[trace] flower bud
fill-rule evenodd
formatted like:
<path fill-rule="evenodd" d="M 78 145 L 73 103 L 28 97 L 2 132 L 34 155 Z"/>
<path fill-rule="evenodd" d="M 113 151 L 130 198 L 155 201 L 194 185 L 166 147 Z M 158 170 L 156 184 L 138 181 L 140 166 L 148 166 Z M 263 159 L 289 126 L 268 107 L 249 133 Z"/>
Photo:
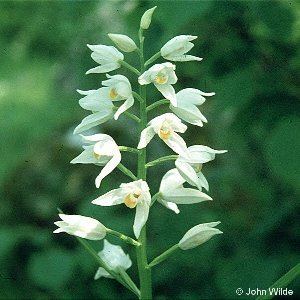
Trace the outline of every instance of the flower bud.
<path fill-rule="evenodd" d="M 58 233 L 65 232 L 71 235 L 77 236 L 83 238 L 91 240 L 99 240 L 103 239 L 106 235 L 106 227 L 101 223 L 95 219 L 79 215 L 72 215 L 58 214 L 62 221 L 55 222 L 54 224 L 58 226 L 54 233 Z"/>
<path fill-rule="evenodd" d="M 156 6 L 152 8 L 147 10 L 143 15 L 141 19 L 140 26 L 144 30 L 149 28 L 151 22 L 152 16 L 153 13 L 157 6 Z"/>
<path fill-rule="evenodd" d="M 204 243 L 210 239 L 215 235 L 218 234 L 222 234 L 223 232 L 218 229 L 214 228 L 216 226 L 221 222 L 212 222 L 210 223 L 206 223 L 197 225 L 192 228 L 188 231 L 187 232 L 179 242 L 178 244 L 179 246 L 182 250 L 186 250 L 194 248 Z"/>
<path fill-rule="evenodd" d="M 125 35 L 119 34 L 111 34 L 111 32 L 108 36 L 115 44 L 119 49 L 125 52 L 131 52 L 136 50 L 137 48 L 137 47 L 134 41 L 129 37 Z"/>
<path fill-rule="evenodd" d="M 121 269 L 125 271 L 132 266 L 132 262 L 128 254 L 126 254 L 120 246 L 109 243 L 107 240 L 104 240 L 104 246 L 103 250 L 98 253 L 98 254 L 102 260 L 106 263 L 109 269 L 113 271 L 119 273 Z M 94 277 L 95 280 L 99 279 L 100 277 L 113 278 L 104 268 L 100 267 L 97 271 Z"/>

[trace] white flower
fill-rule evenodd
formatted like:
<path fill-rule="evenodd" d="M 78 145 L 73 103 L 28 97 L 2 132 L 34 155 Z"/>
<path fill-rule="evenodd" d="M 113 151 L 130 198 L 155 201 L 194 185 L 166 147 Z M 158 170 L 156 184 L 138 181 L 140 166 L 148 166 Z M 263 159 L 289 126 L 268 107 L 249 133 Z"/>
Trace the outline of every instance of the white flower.
<path fill-rule="evenodd" d="M 218 229 L 214 228 L 216 226 L 221 223 L 219 222 L 212 222 L 210 223 L 206 223 L 197 225 L 192 228 L 188 231 L 187 232 L 179 242 L 179 246 L 182 250 L 186 250 L 191 249 L 200 245 L 204 243 L 210 239 L 215 235 L 218 234 L 222 234 L 223 232 Z"/>
<path fill-rule="evenodd" d="M 86 96 L 78 100 L 81 107 L 87 110 L 91 110 L 93 113 L 82 120 L 82 122 L 74 129 L 74 134 L 80 133 L 105 122 L 111 118 L 114 115 L 114 119 L 117 120 L 121 114 L 130 108 L 134 103 L 134 99 L 132 95 L 132 91 L 130 82 L 125 76 L 121 75 L 115 75 L 111 76 L 107 73 L 106 75 L 108 79 L 101 82 L 104 87 L 97 90 L 84 91 L 76 90 L 81 94 Z M 125 101 L 117 110 L 114 114 L 114 107 L 113 102 L 117 101 L 121 101 L 125 100 Z"/>
<path fill-rule="evenodd" d="M 118 146 L 113 139 L 113 138 L 108 135 L 104 134 L 96 134 L 89 136 L 81 136 L 88 145 L 83 147 L 84 151 L 70 162 L 74 164 L 78 163 L 85 164 L 95 164 L 100 166 L 104 166 L 99 175 L 96 177 L 95 182 L 96 187 L 99 188 L 102 180 L 104 178 L 114 170 L 121 161 L 121 155 Z"/>
<path fill-rule="evenodd" d="M 152 8 L 147 10 L 143 15 L 140 22 L 140 27 L 145 30 L 146 29 L 148 29 L 151 23 L 151 21 L 153 13 L 157 6 L 156 6 Z"/>
<path fill-rule="evenodd" d="M 121 272 L 118 270 L 122 269 L 125 271 L 132 266 L 132 262 L 128 254 L 125 254 L 123 250 L 120 246 L 109 243 L 107 240 L 104 240 L 104 246 L 103 250 L 98 253 L 101 259 L 105 262 L 109 269 L 117 273 Z M 113 278 L 104 268 L 100 267 L 99 267 L 94 277 L 95 280 L 99 279 L 100 277 Z"/>
<path fill-rule="evenodd" d="M 194 46 L 194 44 L 190 42 L 198 37 L 197 36 L 187 35 L 180 35 L 173 38 L 164 45 L 161 49 L 161 54 L 165 59 L 173 61 L 191 61 L 195 60 L 200 61 L 203 59 L 198 57 L 190 55 L 186 55 L 187 52 L 191 50 Z"/>
<path fill-rule="evenodd" d="M 117 69 L 121 66 L 119 62 L 117 61 L 122 60 L 124 60 L 124 55 L 114 47 L 113 46 L 99 45 L 86 45 L 93 51 L 91 55 L 92 59 L 100 65 L 87 71 L 86 74 L 95 73 L 104 73 L 112 71 Z"/>
<path fill-rule="evenodd" d="M 59 228 L 54 231 L 54 233 L 58 233 L 65 232 L 71 235 L 77 236 L 83 238 L 91 240 L 100 240 L 104 238 L 106 234 L 106 227 L 98 221 L 92 218 L 79 215 L 72 215 L 58 214 L 62 221 L 58 221 L 53 224 L 57 225 Z"/>
<path fill-rule="evenodd" d="M 207 190 L 209 190 L 209 186 L 207 181 L 202 172 L 201 173 L 202 168 L 202 164 L 210 161 L 215 159 L 215 154 L 227 153 L 227 150 L 215 150 L 209 147 L 201 145 L 195 145 L 187 148 L 187 153 L 183 156 L 179 155 L 179 156 L 175 162 L 176 167 L 182 177 L 190 184 L 197 187 L 201 190 L 202 186 Z"/>
<path fill-rule="evenodd" d="M 177 169 L 170 169 L 163 177 L 160 186 L 159 192 L 159 196 L 158 201 L 165 206 L 173 211 L 178 214 L 179 210 L 176 204 L 191 204 L 198 203 L 203 201 L 212 200 L 212 198 L 201 191 L 190 188 L 184 188 L 183 184 L 185 181 L 179 173 Z"/>
<path fill-rule="evenodd" d="M 138 79 L 140 85 L 145 85 L 153 83 L 157 89 L 161 92 L 163 96 L 171 102 L 173 106 L 177 106 L 177 102 L 174 87 L 171 85 L 177 83 L 177 77 L 174 71 L 175 69 L 175 65 L 171 63 L 167 62 L 160 64 L 155 64 L 141 75 Z"/>
<path fill-rule="evenodd" d="M 170 109 L 179 117 L 183 120 L 191 124 L 202 127 L 204 121 L 206 124 L 207 120 L 203 115 L 197 107 L 197 105 L 200 105 L 204 103 L 206 99 L 205 100 L 204 96 L 212 96 L 216 93 L 205 93 L 197 89 L 187 88 L 180 91 L 176 94 L 177 102 L 177 108 L 170 104 Z"/>
<path fill-rule="evenodd" d="M 127 207 L 132 208 L 136 208 L 136 213 L 133 228 L 135 236 L 138 238 L 141 230 L 148 218 L 149 210 L 151 201 L 151 197 L 148 185 L 145 181 L 141 180 L 137 180 L 132 182 L 120 185 L 120 188 L 112 190 L 105 194 L 92 201 L 92 203 L 97 205 L 104 206 L 109 206 L 116 205 L 124 203 Z"/>
<path fill-rule="evenodd" d="M 119 34 L 108 34 L 109 37 L 115 44 L 119 49 L 125 52 L 131 52 L 136 50 L 137 48 L 137 47 L 134 41 L 129 37 L 125 35 Z"/>
<path fill-rule="evenodd" d="M 121 114 L 130 108 L 134 103 L 134 99 L 132 95 L 132 90 L 131 85 L 129 81 L 125 76 L 121 75 L 115 75 L 111 76 L 107 74 L 108 75 L 106 75 L 108 79 L 104 81 L 102 81 L 102 85 L 106 87 L 103 91 L 111 101 L 121 101 L 125 100 L 125 102 L 119 107 L 114 116 L 114 119 L 117 120 Z"/>
<path fill-rule="evenodd" d="M 148 125 L 141 133 L 140 142 L 139 140 L 138 149 L 145 148 L 154 136 L 156 134 L 175 152 L 184 156 L 185 151 L 186 153 L 187 147 L 185 141 L 176 132 L 184 133 L 188 126 L 184 125 L 178 117 L 171 113 L 167 113 L 160 116 L 156 117 L 149 122 Z"/>
<path fill-rule="evenodd" d="M 103 89 L 108 89 L 106 88 L 99 88 L 101 89 L 85 91 L 77 90 L 78 94 L 79 93 L 86 96 L 79 100 L 79 103 L 82 108 L 92 111 L 93 113 L 84 118 L 80 124 L 74 129 L 74 134 L 78 134 L 91 128 L 101 124 L 112 118 L 114 114 L 114 106 L 111 100 L 105 94 Z"/>

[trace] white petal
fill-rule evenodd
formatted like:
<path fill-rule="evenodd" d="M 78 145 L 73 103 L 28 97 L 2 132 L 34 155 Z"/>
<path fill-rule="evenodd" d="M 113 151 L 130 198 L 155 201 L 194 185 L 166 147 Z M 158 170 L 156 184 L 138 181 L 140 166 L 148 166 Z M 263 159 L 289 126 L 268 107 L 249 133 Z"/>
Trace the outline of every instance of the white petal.
<path fill-rule="evenodd" d="M 100 267 L 99 267 L 94 277 L 95 281 L 96 280 L 102 277 L 109 278 L 113 278 L 104 268 Z"/>
<path fill-rule="evenodd" d="M 175 107 L 171 105 L 170 104 L 170 109 L 179 117 L 183 120 L 191 124 L 202 127 L 203 126 L 203 122 L 207 122 L 206 118 L 204 117 L 196 106 L 192 105 L 188 108 Z"/>
<path fill-rule="evenodd" d="M 82 108 L 96 112 L 96 111 L 100 111 L 103 109 L 111 109 L 113 106 L 112 102 L 108 97 L 108 92 L 109 88 L 104 87 L 97 90 L 96 90 L 92 93 L 90 93 L 84 97 L 79 100 L 79 104 Z"/>
<path fill-rule="evenodd" d="M 81 123 L 74 129 L 74 134 L 78 134 L 91 128 L 99 125 L 104 123 L 113 117 L 113 110 L 111 109 L 103 109 L 102 111 L 89 115 L 83 119 Z"/>
<path fill-rule="evenodd" d="M 124 193 L 124 189 L 120 188 L 109 191 L 108 193 L 107 193 L 99 197 L 92 201 L 92 204 L 103 206 L 111 206 L 120 204 L 124 202 L 124 198 L 126 195 L 126 193 Z"/>
<path fill-rule="evenodd" d="M 187 154 L 187 147 L 185 142 L 181 136 L 180 136 L 175 132 L 173 132 L 169 138 L 163 140 L 174 152 L 181 155 L 185 157 Z"/>
<path fill-rule="evenodd" d="M 114 116 L 114 119 L 117 120 L 121 114 L 127 110 L 134 104 L 134 100 L 133 96 L 131 96 L 119 107 Z"/>
<path fill-rule="evenodd" d="M 135 238 L 139 238 L 139 237 L 141 230 L 147 221 L 149 213 L 150 205 L 145 202 L 144 201 L 139 203 L 138 203 L 136 207 L 136 213 L 133 227 L 134 235 L 137 237 Z"/>
<path fill-rule="evenodd" d="M 196 172 L 190 164 L 179 159 L 178 158 L 175 162 L 176 167 L 182 177 L 190 184 L 197 187 L 200 191 L 202 188 L 202 186 L 201 182 L 198 177 Z"/>
<path fill-rule="evenodd" d="M 204 188 L 208 191 L 209 189 L 209 185 L 207 180 L 203 174 L 204 173 L 201 172 L 197 173 L 197 175 L 199 179 L 199 181 Z"/>
<path fill-rule="evenodd" d="M 168 84 L 157 84 L 155 83 L 156 88 L 161 92 L 163 96 L 171 102 L 173 106 L 177 107 L 177 101 L 175 91 L 172 85 Z"/>
<path fill-rule="evenodd" d="M 121 155 L 120 153 L 116 153 L 112 158 L 104 167 L 101 171 L 99 175 L 96 177 L 95 182 L 96 187 L 99 188 L 102 180 L 114 170 L 120 162 L 121 160 Z"/>
<path fill-rule="evenodd" d="M 151 83 L 151 78 L 149 70 L 147 71 L 146 71 L 138 77 L 138 81 L 140 85 L 146 85 Z"/>
<path fill-rule="evenodd" d="M 181 176 L 176 168 L 169 170 L 163 177 L 161 181 L 160 188 L 161 189 L 159 189 L 162 194 L 167 193 L 171 190 L 175 189 L 181 186 L 185 181 L 185 179 Z"/>
<path fill-rule="evenodd" d="M 86 72 L 86 74 L 97 73 L 104 73 L 112 71 L 117 69 L 120 68 L 120 64 L 118 63 L 113 62 L 109 63 L 90 69 Z"/>
<path fill-rule="evenodd" d="M 171 210 L 177 214 L 178 214 L 180 213 L 180 209 L 179 211 L 177 204 L 173 203 L 174 202 L 170 202 L 160 199 L 157 201 L 159 202 L 167 208 Z"/>
<path fill-rule="evenodd" d="M 75 90 L 81 95 L 85 95 L 85 96 L 93 93 L 97 91 L 98 90 L 90 90 L 84 91 L 79 89 Z"/>
<path fill-rule="evenodd" d="M 98 163 L 98 161 L 94 155 L 93 146 L 88 146 L 90 147 L 86 147 L 84 151 L 76 157 L 69 163 L 73 164 L 94 164 Z"/>
<path fill-rule="evenodd" d="M 177 93 L 176 95 L 178 100 L 178 104 L 180 104 L 180 102 L 183 106 L 186 103 L 188 103 L 196 105 L 202 105 L 205 101 L 206 100 L 203 96 L 203 92 L 200 91 L 200 90 L 192 88 L 185 88 Z"/>
<path fill-rule="evenodd" d="M 145 148 L 150 141 L 151 141 L 155 134 L 155 133 L 152 127 L 151 126 L 147 126 L 141 133 L 140 140 L 137 148 L 140 149 Z"/>
<path fill-rule="evenodd" d="M 206 194 L 198 190 L 189 188 L 178 188 L 176 189 L 171 191 L 167 194 L 164 195 L 164 200 L 176 203 L 177 204 L 189 204 L 200 203 L 200 202 L 212 200 L 212 198 Z"/>
<path fill-rule="evenodd" d="M 189 61 L 200 61 L 204 59 L 202 58 L 190 55 L 187 55 L 183 54 L 185 55 L 175 56 L 168 56 L 168 58 L 166 59 L 173 61 L 178 61 L 182 62 Z"/>
<path fill-rule="evenodd" d="M 96 142 L 103 141 L 107 141 L 105 140 L 111 141 L 111 140 L 113 141 L 112 137 L 106 134 L 95 134 L 87 136 L 81 135 L 81 136 L 85 143 L 90 143 L 94 144 Z"/>
<path fill-rule="evenodd" d="M 213 227 L 217 226 L 220 222 L 212 222 L 210 223 L 200 224 L 195 226 L 188 231 L 178 243 L 179 247 L 183 250 L 191 249 L 202 244 L 207 241 L 213 236 L 217 234 L 222 234 L 222 231 Z"/>

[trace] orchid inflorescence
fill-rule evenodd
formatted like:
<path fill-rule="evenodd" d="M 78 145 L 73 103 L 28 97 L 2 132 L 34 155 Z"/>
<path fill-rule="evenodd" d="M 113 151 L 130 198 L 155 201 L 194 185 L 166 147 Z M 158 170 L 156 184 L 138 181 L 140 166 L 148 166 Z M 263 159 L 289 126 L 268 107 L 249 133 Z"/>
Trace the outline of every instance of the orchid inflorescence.
<path fill-rule="evenodd" d="M 224 149 L 220 151 L 201 145 L 188 146 L 181 135 L 188 129 L 184 122 L 201 127 L 207 121 L 197 106 L 201 105 L 206 101 L 205 97 L 213 96 L 215 93 L 207 93 L 190 87 L 176 92 L 174 86 L 177 80 L 175 63 L 167 62 L 151 65 L 159 56 L 171 62 L 201 61 L 201 58 L 187 54 L 193 47 L 196 36 L 182 35 L 174 37 L 163 46 L 160 51 L 145 62 L 143 53 L 144 41 L 144 30 L 149 28 L 155 7 L 145 12 L 141 19 L 139 34 L 139 48 L 130 37 L 120 34 L 108 34 L 116 47 L 103 45 L 87 45 L 92 52 L 91 57 L 99 65 L 87 71 L 87 73 L 107 73 L 123 67 L 131 71 L 139 85 L 139 93 L 133 91 L 129 79 L 122 75 L 106 75 L 107 79 L 102 81 L 103 87 L 93 90 L 85 91 L 77 90 L 83 97 L 78 101 L 81 107 L 92 112 L 74 129 L 74 134 L 82 133 L 111 119 L 117 120 L 123 114 L 137 123 L 140 133 L 137 148 L 119 146 L 110 135 L 100 133 L 92 135 L 82 135 L 84 151 L 70 162 L 76 164 L 92 164 L 103 167 L 94 182 L 98 189 L 103 179 L 117 168 L 130 178 L 131 182 L 123 183 L 118 187 L 94 199 L 91 203 L 101 206 L 111 206 L 121 204 L 136 211 L 133 227 L 135 239 L 107 227 L 93 218 L 77 215 L 58 214 L 62 220 L 54 223 L 58 226 L 54 233 L 65 232 L 76 237 L 85 248 L 90 252 L 100 265 L 94 279 L 102 277 L 114 278 L 142 299 L 152 298 L 151 283 L 151 268 L 163 261 L 178 249 L 185 250 L 201 245 L 215 235 L 223 232 L 215 228 L 220 222 L 200 224 L 188 230 L 179 242 L 149 263 L 146 253 L 146 226 L 150 208 L 154 203 L 158 203 L 178 214 L 179 212 L 178 204 L 193 204 L 213 199 L 202 190 L 209 191 L 209 185 L 202 171 L 203 164 L 213 160 L 216 154 L 225 153 Z M 121 247 L 104 240 L 104 249 L 98 253 L 83 239 L 96 240 L 103 240 L 107 235 L 113 235 L 136 247 L 140 284 L 140 290 L 125 271 L 133 265 L 130 257 L 124 253 Z M 146 181 L 146 169 L 171 160 L 175 160 L 175 167 L 162 176 L 159 191 L 151 196 L 149 185 Z M 176 155 L 165 156 L 146 163 L 146 148 L 156 134 Z M 137 175 L 121 163 L 123 150 L 138 156 Z M 146 85 L 153 85 L 165 98 L 146 107 Z M 125 52 L 135 52 L 140 56 L 141 67 L 140 71 L 126 62 L 123 53 L 118 50 Z M 160 115 L 148 122 L 146 113 L 165 104 L 169 105 L 171 112 Z M 140 108 L 140 115 L 136 116 L 128 110 L 137 102 Z M 183 187 L 187 183 L 192 187 Z"/>

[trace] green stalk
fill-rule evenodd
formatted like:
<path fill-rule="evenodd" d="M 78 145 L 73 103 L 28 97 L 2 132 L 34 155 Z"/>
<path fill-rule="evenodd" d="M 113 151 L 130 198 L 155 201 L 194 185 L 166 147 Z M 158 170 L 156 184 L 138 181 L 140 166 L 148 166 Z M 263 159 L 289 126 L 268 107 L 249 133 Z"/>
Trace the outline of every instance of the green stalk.
<path fill-rule="evenodd" d="M 156 108 L 157 107 L 162 106 L 160 105 L 170 104 L 170 101 L 166 99 L 162 99 L 153 103 L 147 107 L 147 112 L 148 112 Z"/>
<path fill-rule="evenodd" d="M 152 299 L 152 289 L 151 274 L 151 270 L 147 268 L 148 265 L 146 249 L 147 245 L 146 232 L 146 224 L 142 229 L 138 240 L 141 244 L 141 246 L 136 248 L 137 254 L 138 271 L 139 271 L 140 284 L 141 300 Z M 145 128 L 147 124 L 146 97 L 146 86 L 140 86 L 140 94 L 141 98 L 140 105 L 140 117 L 141 121 L 140 124 L 140 132 Z M 146 180 L 146 166 L 145 168 L 146 160 L 146 148 L 140 150 L 138 158 L 138 178 L 141 179 Z M 144 71 L 144 64 L 143 45 L 144 39 L 143 35 L 143 31 L 141 28 L 139 31 L 140 49 L 139 53 L 140 55 L 141 73 L 145 72 Z"/>
<path fill-rule="evenodd" d="M 122 60 L 120 60 L 117 62 L 129 70 L 134 73 L 138 76 L 140 75 L 140 72 L 135 68 L 128 63 Z"/>
<path fill-rule="evenodd" d="M 107 228 L 107 233 L 115 236 L 127 243 L 133 245 L 137 247 L 141 245 L 139 242 L 119 232 L 111 229 L 109 228 Z"/>
<path fill-rule="evenodd" d="M 84 240 L 80 238 L 76 237 L 76 238 L 79 242 L 91 255 L 97 262 L 101 267 L 105 269 L 108 273 L 120 283 L 138 296 L 140 295 L 138 289 L 133 288 L 132 284 L 132 280 L 127 282 L 128 278 L 125 278 L 117 273 L 110 269 L 107 265 L 100 257 L 94 249 Z"/>
<path fill-rule="evenodd" d="M 128 274 L 127 274 L 123 268 L 119 268 L 119 270 L 118 271 L 121 276 L 124 280 L 130 287 L 133 292 L 134 290 L 134 292 L 140 299 L 140 292 L 139 290 Z"/>
<path fill-rule="evenodd" d="M 299 263 L 295 266 L 285 274 L 279 279 L 271 286 L 269 287 L 268 291 L 273 289 L 280 288 L 284 288 L 300 275 L 300 263 Z M 266 295 L 263 295 L 256 298 L 256 300 L 266 300 L 271 299 L 276 296 L 275 295 L 271 295 L 270 294 Z"/>
<path fill-rule="evenodd" d="M 137 180 L 137 177 L 127 168 L 122 164 L 120 162 L 117 167 L 119 170 L 129 177 L 134 180 Z"/>
<path fill-rule="evenodd" d="M 148 168 L 165 162 L 171 160 L 176 160 L 178 157 L 178 155 L 167 155 L 169 156 L 165 156 L 152 161 L 148 162 L 145 167 Z"/>
<path fill-rule="evenodd" d="M 154 259 L 153 260 L 148 266 L 148 268 L 151 268 L 156 265 L 160 263 L 165 260 L 176 251 L 179 249 L 180 249 L 177 243 L 176 245 L 175 245 L 170 248 Z"/>
<path fill-rule="evenodd" d="M 150 64 L 159 58 L 161 55 L 160 51 L 156 53 L 150 58 L 145 62 L 145 66 L 149 65 Z"/>
<path fill-rule="evenodd" d="M 138 152 L 140 151 L 135 148 L 133 148 L 126 146 L 119 146 L 119 150 L 125 152 L 131 152 L 136 154 L 140 153 Z"/>

